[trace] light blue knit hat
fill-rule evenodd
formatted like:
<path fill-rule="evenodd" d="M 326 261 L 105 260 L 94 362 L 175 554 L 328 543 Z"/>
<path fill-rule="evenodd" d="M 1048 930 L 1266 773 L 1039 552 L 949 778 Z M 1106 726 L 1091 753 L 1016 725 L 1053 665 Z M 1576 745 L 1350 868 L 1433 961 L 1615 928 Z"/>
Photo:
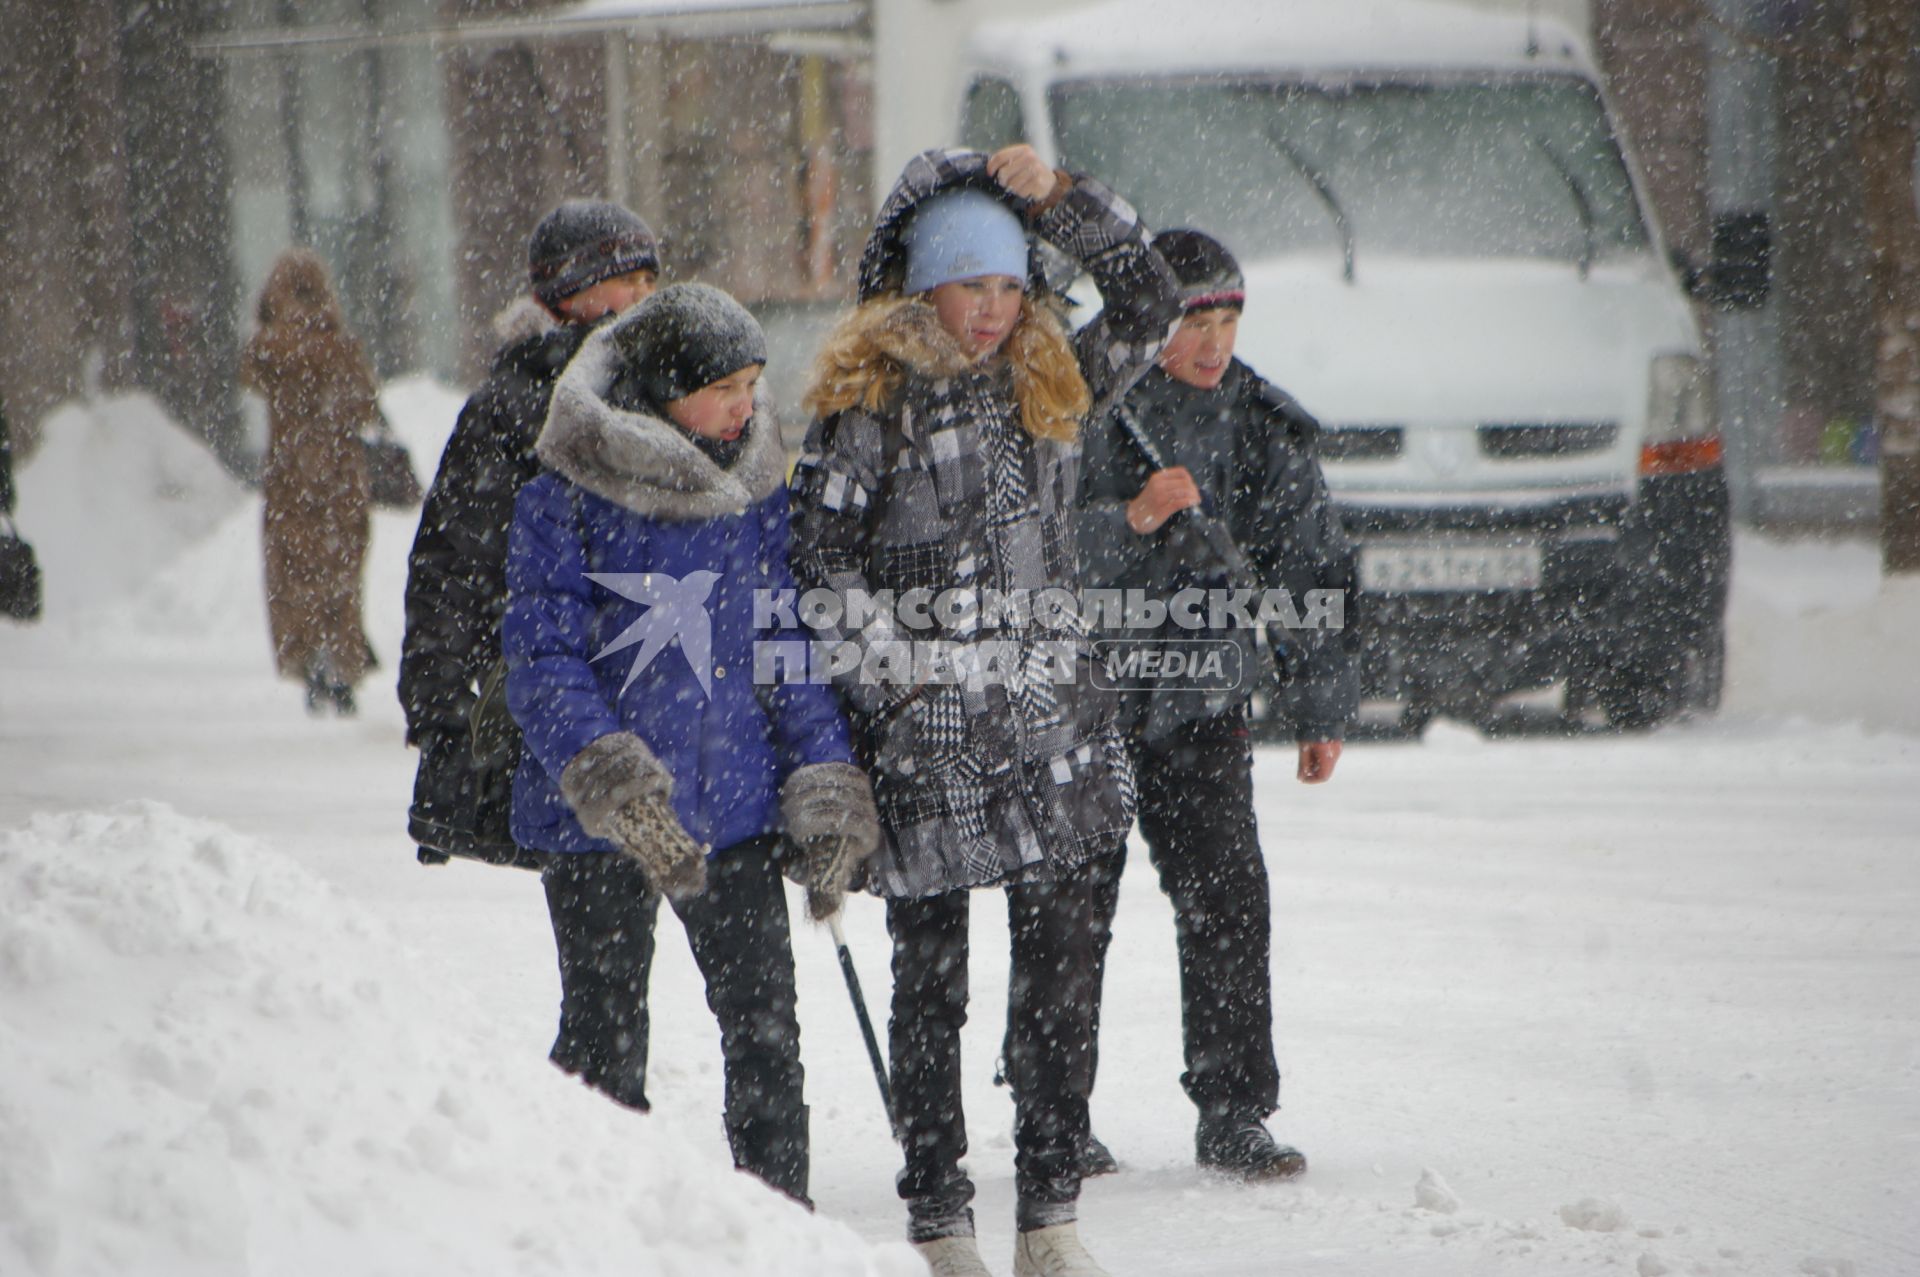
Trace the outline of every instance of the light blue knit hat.
<path fill-rule="evenodd" d="M 1007 205 L 987 193 L 974 190 L 949 191 L 929 198 L 918 209 L 904 235 L 908 261 L 903 291 L 911 296 L 949 282 L 989 275 L 1007 275 L 1025 282 L 1028 271 L 1028 242 L 1023 224 Z"/>

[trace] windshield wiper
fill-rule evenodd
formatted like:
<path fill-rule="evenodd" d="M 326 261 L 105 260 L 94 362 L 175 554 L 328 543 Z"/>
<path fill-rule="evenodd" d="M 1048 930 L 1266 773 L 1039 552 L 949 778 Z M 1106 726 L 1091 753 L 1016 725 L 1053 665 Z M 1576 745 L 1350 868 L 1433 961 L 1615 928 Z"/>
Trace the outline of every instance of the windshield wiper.
<path fill-rule="evenodd" d="M 1584 281 L 1589 277 L 1596 250 L 1596 228 L 1594 215 L 1589 197 L 1570 169 L 1550 146 L 1537 137 L 1529 137 L 1530 142 L 1544 155 L 1563 181 L 1574 201 L 1581 220 L 1584 238 L 1583 247 L 1578 262 L 1579 277 Z"/>
<path fill-rule="evenodd" d="M 1343 279 L 1351 285 L 1355 278 L 1355 241 L 1351 222 L 1343 209 L 1325 176 L 1287 143 L 1274 133 L 1270 125 L 1263 125 L 1260 132 L 1273 150 L 1290 162 L 1307 181 L 1329 211 L 1341 236 L 1344 262 Z"/>

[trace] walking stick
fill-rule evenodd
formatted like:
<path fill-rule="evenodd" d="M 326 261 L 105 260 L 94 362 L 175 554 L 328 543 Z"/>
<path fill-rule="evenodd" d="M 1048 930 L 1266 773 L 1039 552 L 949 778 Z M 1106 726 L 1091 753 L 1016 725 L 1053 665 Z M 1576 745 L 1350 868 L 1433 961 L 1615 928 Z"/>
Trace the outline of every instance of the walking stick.
<path fill-rule="evenodd" d="M 1258 589 L 1257 575 L 1221 520 L 1200 507 L 1196 506 L 1176 511 L 1166 523 L 1184 522 L 1195 529 L 1228 570 L 1232 587 Z M 1131 408 L 1123 405 L 1117 412 L 1118 420 L 1129 441 L 1153 471 L 1168 469 L 1168 463 Z"/>
<path fill-rule="evenodd" d="M 1163 527 L 1184 523 L 1198 534 L 1226 568 L 1228 589 L 1245 589 L 1257 596 L 1259 592 L 1258 576 L 1222 520 L 1198 505 L 1177 510 L 1164 522 Z M 1167 462 L 1132 409 L 1122 404 L 1116 414 L 1124 434 L 1151 469 L 1156 471 L 1168 469 Z M 1289 644 L 1270 630 L 1267 635 L 1269 650 L 1280 685 L 1285 686 L 1291 678 L 1288 662 Z"/>
<path fill-rule="evenodd" d="M 897 1143 L 900 1138 L 886 1067 L 865 1002 L 861 987 L 841 924 L 840 915 L 836 911 L 827 921 L 857 1020 L 863 1036 L 876 1082 L 886 1111 L 890 1131 Z"/>

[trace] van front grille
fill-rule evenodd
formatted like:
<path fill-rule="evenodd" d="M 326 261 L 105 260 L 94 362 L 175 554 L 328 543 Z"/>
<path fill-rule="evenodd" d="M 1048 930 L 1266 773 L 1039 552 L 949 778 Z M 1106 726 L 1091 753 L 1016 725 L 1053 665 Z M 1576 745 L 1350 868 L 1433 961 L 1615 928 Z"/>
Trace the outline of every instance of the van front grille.
<path fill-rule="evenodd" d="M 1618 436 L 1618 426 L 1613 423 L 1503 424 L 1481 425 L 1477 432 L 1481 449 L 1486 456 L 1501 460 L 1567 456 L 1603 451 L 1611 447 Z"/>
<path fill-rule="evenodd" d="M 1388 460 L 1401 455 L 1405 430 L 1399 426 L 1340 426 L 1323 428 L 1318 437 L 1317 450 L 1322 460 L 1339 462 Z"/>

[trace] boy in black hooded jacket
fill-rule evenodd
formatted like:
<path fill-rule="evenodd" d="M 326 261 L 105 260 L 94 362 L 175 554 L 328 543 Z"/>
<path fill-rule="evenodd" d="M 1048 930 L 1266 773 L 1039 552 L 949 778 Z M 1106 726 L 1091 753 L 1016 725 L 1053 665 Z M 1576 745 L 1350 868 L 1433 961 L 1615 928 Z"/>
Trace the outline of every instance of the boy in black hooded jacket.
<path fill-rule="evenodd" d="M 643 220 L 617 203 L 570 199 L 546 214 L 529 239 L 529 292 L 499 316 L 495 326 L 504 343 L 485 382 L 462 409 L 425 502 L 409 561 L 399 694 L 407 719 L 407 741 L 421 751 L 408 827 L 422 863 L 445 863 L 452 855 L 536 869 L 542 867 L 542 854 L 516 846 L 509 830 L 512 782 L 521 754 L 521 735 L 506 707 L 501 639 L 509 530 L 517 495 L 542 469 L 534 452 L 558 378 L 595 326 L 652 294 L 659 272 L 659 241 Z M 644 1108 L 645 1032 L 626 1059 L 609 1059 L 592 1043 L 608 1041 L 607 1033 L 568 1010 L 607 1000 L 588 988 L 592 974 L 562 967 L 563 1011 L 553 1062 L 623 1103 Z M 554 882 L 547 881 L 550 909 L 557 910 Z"/>
<path fill-rule="evenodd" d="M 1083 526 L 1079 542 L 1088 585 L 1135 589 L 1166 602 L 1185 589 L 1284 591 L 1307 620 L 1350 587 L 1352 552 L 1331 507 L 1313 447 L 1318 424 L 1293 400 L 1232 356 L 1246 289 L 1237 263 L 1220 243 L 1194 230 L 1171 230 L 1153 240 L 1180 282 L 1184 320 L 1152 370 L 1086 439 L 1081 486 Z M 1138 821 L 1162 887 L 1175 905 L 1186 1061 L 1183 1085 L 1199 1110 L 1195 1149 L 1200 1166 L 1242 1179 L 1292 1178 L 1305 1170 L 1305 1157 L 1270 1137 L 1263 1120 L 1278 1107 L 1279 1074 L 1273 1048 L 1268 881 L 1253 813 L 1247 706 L 1262 655 L 1247 625 L 1219 631 L 1160 630 L 1155 638 L 1237 646 L 1239 675 L 1230 685 L 1161 685 L 1127 694 L 1127 719 L 1139 793 Z M 1350 633 L 1329 623 L 1323 628 L 1272 628 L 1271 645 L 1280 664 L 1283 707 L 1299 741 L 1297 778 L 1308 785 L 1331 779 L 1358 695 Z M 1096 890 L 1096 999 L 1125 859 L 1116 857 Z M 1087 1170 L 1112 1169 L 1094 1164 L 1105 1150 L 1091 1142 Z"/>

